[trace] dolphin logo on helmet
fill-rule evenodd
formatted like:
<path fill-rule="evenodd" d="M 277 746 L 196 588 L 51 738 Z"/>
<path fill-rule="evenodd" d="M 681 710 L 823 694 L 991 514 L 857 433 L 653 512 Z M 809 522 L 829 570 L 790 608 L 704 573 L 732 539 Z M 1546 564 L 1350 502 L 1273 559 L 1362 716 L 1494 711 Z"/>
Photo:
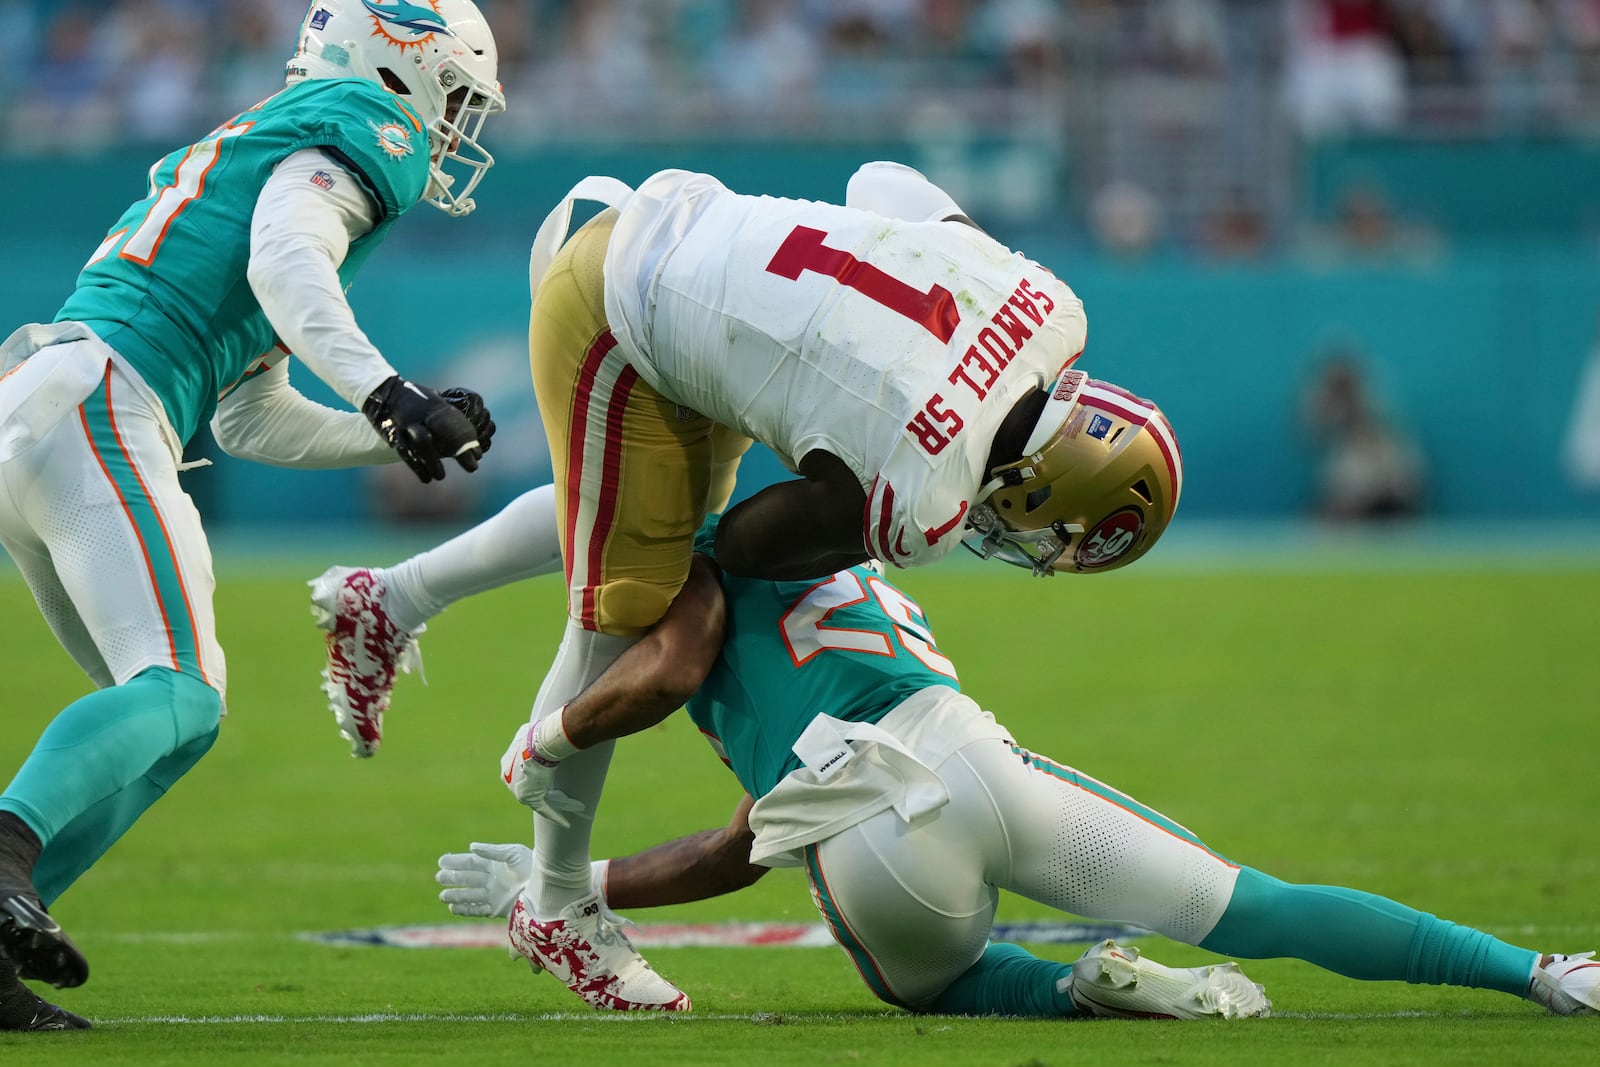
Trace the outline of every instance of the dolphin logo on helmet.
<path fill-rule="evenodd" d="M 383 36 L 403 51 L 408 48 L 419 48 L 430 41 L 434 34 L 451 34 L 447 22 L 437 10 L 437 5 L 427 7 L 401 0 L 390 0 L 386 3 L 378 3 L 371 0 L 362 0 L 362 6 L 370 13 L 375 27 L 374 36 Z"/>

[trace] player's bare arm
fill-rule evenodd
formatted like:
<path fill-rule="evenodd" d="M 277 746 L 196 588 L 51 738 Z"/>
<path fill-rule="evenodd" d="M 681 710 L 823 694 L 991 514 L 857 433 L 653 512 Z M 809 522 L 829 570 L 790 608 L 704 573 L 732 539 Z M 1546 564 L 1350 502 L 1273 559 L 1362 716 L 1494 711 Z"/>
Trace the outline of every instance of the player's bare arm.
<path fill-rule="evenodd" d="M 689 578 L 660 623 L 619 658 L 600 678 L 566 706 L 561 725 L 569 740 L 579 749 L 655 726 L 675 711 L 697 691 L 720 652 L 725 624 L 725 605 L 716 564 L 700 555 L 692 563 Z"/>
<path fill-rule="evenodd" d="M 755 800 L 745 795 L 725 827 L 705 830 L 626 856 L 596 863 L 592 872 L 593 885 L 611 908 L 641 908 L 693 902 L 730 893 L 754 883 L 771 869 L 748 862 L 754 837 L 748 819 Z M 526 845 L 473 843 L 468 851 L 440 856 L 435 880 L 445 887 L 438 896 L 454 915 L 505 918 L 532 874 L 532 851 Z"/>
<path fill-rule="evenodd" d="M 692 902 L 730 893 L 754 883 L 771 869 L 748 862 L 754 837 L 748 819 L 754 800 L 746 794 L 739 803 L 728 826 L 692 834 L 609 862 L 605 877 L 606 903 L 613 908 L 640 908 Z"/>
<path fill-rule="evenodd" d="M 814 450 L 802 458 L 798 466 L 803 478 L 771 485 L 733 508 L 722 519 L 715 534 L 718 562 L 729 574 L 773 580 L 801 580 L 821 578 L 870 559 L 865 547 L 862 518 L 867 496 L 856 476 L 842 460 L 823 450 Z"/>
<path fill-rule="evenodd" d="M 562 826 L 569 822 L 563 813 L 583 808 L 551 787 L 560 762 L 584 748 L 649 728 L 665 719 L 697 691 L 721 651 L 725 622 L 725 608 L 718 567 L 707 558 L 696 556 L 684 586 L 661 621 L 580 694 L 559 711 L 519 727 L 501 761 L 501 779 L 521 802 Z"/>

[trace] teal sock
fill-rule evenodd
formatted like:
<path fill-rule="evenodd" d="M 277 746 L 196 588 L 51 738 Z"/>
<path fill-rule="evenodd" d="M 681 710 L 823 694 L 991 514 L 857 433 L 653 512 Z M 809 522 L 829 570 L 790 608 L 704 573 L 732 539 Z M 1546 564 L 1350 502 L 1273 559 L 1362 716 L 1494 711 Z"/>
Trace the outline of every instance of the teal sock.
<path fill-rule="evenodd" d="M 52 721 L 0 799 L 0 810 L 11 811 L 29 825 L 48 849 L 52 839 L 88 811 L 142 779 L 162 761 L 216 730 L 221 714 L 221 696 L 199 679 L 164 668 L 151 668 L 122 684 L 102 689 L 71 704 Z"/>
<path fill-rule="evenodd" d="M 943 991 L 927 1010 L 934 1013 L 981 1016 L 1066 1017 L 1079 1014 L 1069 995 L 1057 985 L 1072 973 L 1072 965 L 1038 958 L 1016 944 L 990 943 L 980 959 Z"/>
<path fill-rule="evenodd" d="M 121 790 L 95 804 L 55 834 L 42 851 L 33 871 L 33 883 L 43 903 L 48 907 L 107 851 L 132 825 L 151 806 L 211 748 L 220 731 L 213 730 L 159 762 L 147 773 Z"/>
<path fill-rule="evenodd" d="M 1242 869 L 1230 903 L 1214 929 L 1201 943 L 1201 947 L 1221 955 L 1248 958 L 1298 958 L 1343 975 L 1362 980 L 1396 980 L 1419 984 L 1448 984 L 1525 995 L 1536 953 L 1501 941 L 1481 931 L 1451 923 L 1377 895 L 1343 887 L 1289 884 L 1247 867 Z"/>

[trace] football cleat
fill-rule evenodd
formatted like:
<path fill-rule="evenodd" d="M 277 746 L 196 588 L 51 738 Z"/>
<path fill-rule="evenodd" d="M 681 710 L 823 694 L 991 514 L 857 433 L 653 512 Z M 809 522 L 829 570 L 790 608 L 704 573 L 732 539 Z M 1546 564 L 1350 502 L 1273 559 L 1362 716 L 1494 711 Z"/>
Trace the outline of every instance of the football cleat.
<path fill-rule="evenodd" d="M 1570 956 L 1559 954 L 1543 957 L 1532 973 L 1527 997 L 1558 1015 L 1586 1014 L 1600 1012 L 1600 961 L 1595 961 L 1595 951 Z M 1551 961 L 1547 965 L 1541 961 L 1546 957 Z"/>
<path fill-rule="evenodd" d="M 519 897 L 512 910 L 507 932 L 513 949 L 536 969 L 546 969 L 593 1008 L 616 1011 L 690 1011 L 690 998 L 654 971 L 622 932 L 623 923 L 605 907 L 599 895 L 592 894 L 564 908 L 554 921 L 542 921 L 536 918 L 525 896 Z"/>
<path fill-rule="evenodd" d="M 397 672 L 421 668 L 421 658 L 415 637 L 425 631 L 424 625 L 409 633 L 396 627 L 385 609 L 386 584 L 369 570 L 333 567 L 311 582 L 312 613 L 319 628 L 326 631 L 326 661 L 322 676 L 324 690 L 342 735 L 351 743 L 353 756 L 364 758 L 374 755 L 381 745 L 384 713 L 388 710 Z"/>
<path fill-rule="evenodd" d="M 1234 962 L 1186 969 L 1170 968 L 1142 957 L 1136 948 L 1120 946 L 1108 939 L 1090 948 L 1073 966 L 1071 975 L 1058 983 L 1058 990 L 1065 990 L 1083 1014 L 1100 1017 L 1153 1019 L 1244 1018 L 1269 1016 L 1271 1004 L 1261 986 L 1248 979 Z"/>
<path fill-rule="evenodd" d="M 89 970 L 87 959 L 32 893 L 13 893 L 0 899 L 0 959 L 10 960 L 18 969 L 22 978 L 47 982 L 59 988 L 78 987 L 88 979 Z"/>
<path fill-rule="evenodd" d="M 90 1022 L 40 998 L 18 980 L 16 965 L 0 961 L 0 1032 L 54 1031 L 63 1030 L 90 1029 Z"/>

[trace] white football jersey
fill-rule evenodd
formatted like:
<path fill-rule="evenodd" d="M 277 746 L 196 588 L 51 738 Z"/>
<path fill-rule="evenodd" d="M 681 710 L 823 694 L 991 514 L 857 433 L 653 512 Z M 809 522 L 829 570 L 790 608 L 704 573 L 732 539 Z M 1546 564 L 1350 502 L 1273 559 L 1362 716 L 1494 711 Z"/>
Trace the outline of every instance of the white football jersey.
<path fill-rule="evenodd" d="M 863 532 L 871 554 L 898 567 L 931 562 L 955 547 L 983 476 L 993 437 L 1012 406 L 1030 390 L 1046 387 L 1085 347 L 1086 323 L 1080 300 L 1050 272 L 966 224 L 943 222 L 907 222 L 828 203 L 734 194 L 708 175 L 667 170 L 651 177 L 623 203 L 605 261 L 607 318 L 620 345 L 642 377 L 664 396 L 766 444 L 793 466 L 814 448 L 831 452 L 853 469 L 870 497 Z"/>

